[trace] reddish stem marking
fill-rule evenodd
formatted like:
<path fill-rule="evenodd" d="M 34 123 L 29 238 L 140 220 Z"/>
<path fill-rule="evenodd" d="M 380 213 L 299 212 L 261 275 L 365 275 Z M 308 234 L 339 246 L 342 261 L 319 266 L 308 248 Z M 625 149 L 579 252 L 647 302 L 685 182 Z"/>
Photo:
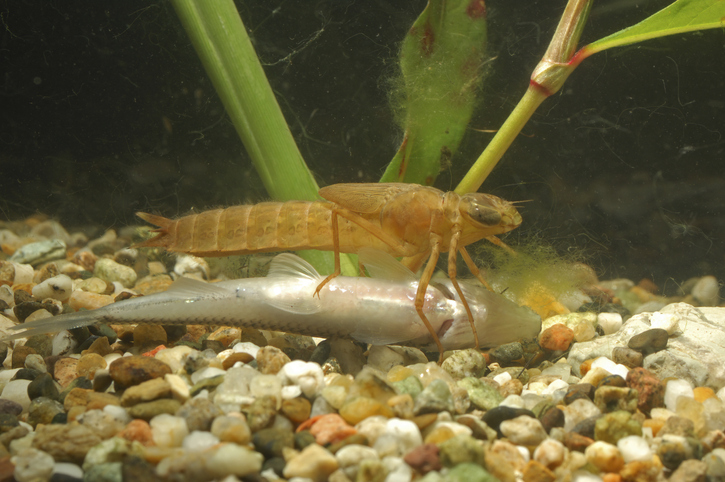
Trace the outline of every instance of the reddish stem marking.
<path fill-rule="evenodd" d="M 486 16 L 486 8 L 484 0 L 472 0 L 469 4 L 466 9 L 466 13 L 470 18 L 474 19 L 485 18 Z"/>

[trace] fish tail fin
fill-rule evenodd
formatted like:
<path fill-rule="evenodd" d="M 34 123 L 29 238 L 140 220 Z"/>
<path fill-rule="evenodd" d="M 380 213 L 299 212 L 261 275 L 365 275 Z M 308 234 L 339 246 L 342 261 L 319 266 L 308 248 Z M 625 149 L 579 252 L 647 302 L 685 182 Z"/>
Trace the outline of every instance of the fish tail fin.
<path fill-rule="evenodd" d="M 136 244 L 133 246 L 134 248 L 143 247 L 167 247 L 170 243 L 170 229 L 175 221 L 165 217 L 157 215 L 141 212 L 137 212 L 136 215 L 145 221 L 159 227 L 155 229 L 151 231 L 158 234 L 154 237 Z"/>
<path fill-rule="evenodd" d="M 16 325 L 8 329 L 2 330 L 4 335 L 1 341 L 6 342 L 21 338 L 26 338 L 35 335 L 58 332 L 90 325 L 98 321 L 104 321 L 93 311 L 85 310 L 75 313 L 71 313 L 42 319 Z"/>

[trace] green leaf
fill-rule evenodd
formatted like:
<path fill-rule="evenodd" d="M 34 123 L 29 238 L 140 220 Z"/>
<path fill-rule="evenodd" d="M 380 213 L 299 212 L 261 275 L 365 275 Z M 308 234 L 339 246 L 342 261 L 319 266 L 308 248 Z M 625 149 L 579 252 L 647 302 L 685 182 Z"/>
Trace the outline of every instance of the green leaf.
<path fill-rule="evenodd" d="M 393 100 L 404 122 L 405 136 L 401 147 L 382 178 L 382 182 L 402 181 L 430 185 L 458 148 L 476 104 L 476 95 L 485 58 L 486 36 L 486 14 L 484 0 L 430 0 L 429 4 L 414 23 L 403 42 L 400 53 L 401 86 L 396 90 Z"/>
<path fill-rule="evenodd" d="M 725 27 L 725 0 L 679 0 L 637 24 L 601 39 L 585 47 L 581 55 L 585 57 L 609 48 L 627 45 L 659 37 L 701 30 Z"/>

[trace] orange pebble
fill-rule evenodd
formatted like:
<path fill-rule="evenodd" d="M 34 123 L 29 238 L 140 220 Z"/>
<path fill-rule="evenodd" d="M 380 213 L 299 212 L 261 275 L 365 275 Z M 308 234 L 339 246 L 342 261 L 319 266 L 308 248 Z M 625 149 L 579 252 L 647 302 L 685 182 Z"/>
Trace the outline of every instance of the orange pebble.
<path fill-rule="evenodd" d="M 560 322 L 551 326 L 542 332 L 539 338 L 539 343 L 542 348 L 549 351 L 563 351 L 567 350 L 574 339 L 574 331 Z"/>
<path fill-rule="evenodd" d="M 643 421 L 642 426 L 644 428 L 649 426 L 652 430 L 653 436 L 656 437 L 658 433 L 665 423 L 665 421 L 661 419 L 647 419 Z"/>
<path fill-rule="evenodd" d="M 582 377 L 591 369 L 591 366 L 594 360 L 592 359 L 588 359 L 581 363 L 579 370 Z"/>
<path fill-rule="evenodd" d="M 706 387 L 698 387 L 694 389 L 694 396 L 695 400 L 701 403 L 708 399 L 716 396 L 716 395 L 713 389 Z"/>
<path fill-rule="evenodd" d="M 156 357 L 154 356 L 160 351 L 167 348 L 163 345 L 160 345 L 150 351 L 144 353 L 140 356 Z"/>
<path fill-rule="evenodd" d="M 614 473 L 607 473 L 602 477 L 602 481 L 605 482 L 620 482 L 623 480 L 622 479 L 621 475 Z"/>
<path fill-rule="evenodd" d="M 340 442 L 348 437 L 357 433 L 354 427 L 349 424 L 339 415 L 334 413 L 315 417 L 316 420 L 311 425 L 309 429 L 310 433 L 315 437 L 318 444 L 323 446 L 330 443 Z"/>
<path fill-rule="evenodd" d="M 152 432 L 148 422 L 138 419 L 134 419 L 120 432 L 116 435 L 130 441 L 137 441 L 145 446 L 149 446 L 154 445 Z"/>

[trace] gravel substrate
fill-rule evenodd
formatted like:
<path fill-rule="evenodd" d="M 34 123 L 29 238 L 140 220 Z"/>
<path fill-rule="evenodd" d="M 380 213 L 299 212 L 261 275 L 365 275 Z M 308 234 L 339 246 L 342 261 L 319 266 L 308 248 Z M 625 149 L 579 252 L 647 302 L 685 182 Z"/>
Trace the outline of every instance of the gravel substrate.
<path fill-rule="evenodd" d="M 504 345 L 485 354 L 473 349 L 448 352 L 441 367 L 427 359 L 438 356 L 407 347 L 365 347 L 346 340 L 324 341 L 296 335 L 216 326 L 94 326 L 0 344 L 0 481 L 37 481 L 258 480 L 333 481 L 578 481 L 725 481 L 725 308 L 719 308 L 719 285 L 712 276 L 684 282 L 682 296 L 667 299 L 654 294 L 655 287 L 619 279 L 588 286 L 585 291 L 594 301 L 571 313 L 559 302 L 547 314 L 540 338 Z M 127 297 L 163 291 L 177 276 L 218 277 L 204 259 L 129 249 L 134 230 L 110 231 L 95 240 L 69 233 L 54 221 L 33 219 L 0 225 L 0 332 L 16 324 L 73 310 L 96 308 Z"/>

